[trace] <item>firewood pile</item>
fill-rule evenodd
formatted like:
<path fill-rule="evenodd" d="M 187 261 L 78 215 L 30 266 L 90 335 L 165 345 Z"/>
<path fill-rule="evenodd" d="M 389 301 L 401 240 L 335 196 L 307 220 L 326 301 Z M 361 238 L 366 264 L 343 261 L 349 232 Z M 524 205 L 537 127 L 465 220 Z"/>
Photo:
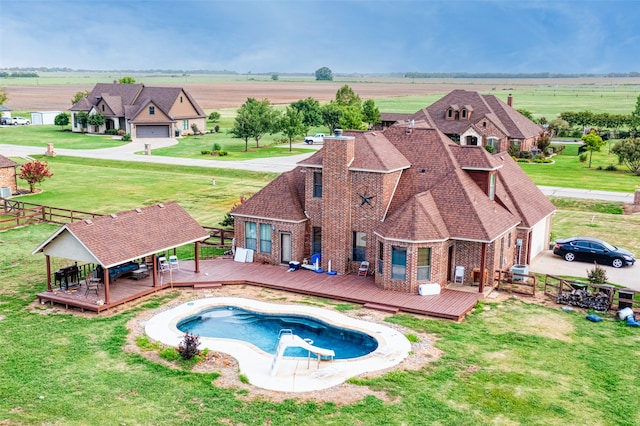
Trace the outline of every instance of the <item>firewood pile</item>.
<path fill-rule="evenodd" d="M 557 299 L 558 304 L 570 305 L 588 309 L 592 309 L 598 311 L 608 311 L 611 305 L 609 297 L 609 294 L 603 291 L 599 291 L 595 293 L 585 288 L 586 289 L 575 289 L 570 292 L 565 292 L 559 295 Z"/>

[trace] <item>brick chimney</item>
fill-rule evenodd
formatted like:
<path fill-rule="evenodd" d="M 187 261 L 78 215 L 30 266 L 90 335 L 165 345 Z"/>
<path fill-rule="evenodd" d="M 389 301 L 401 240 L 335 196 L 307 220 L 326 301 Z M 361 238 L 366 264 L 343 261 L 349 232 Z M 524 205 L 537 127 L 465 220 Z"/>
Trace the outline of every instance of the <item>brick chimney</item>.
<path fill-rule="evenodd" d="M 355 138 L 351 136 L 343 136 L 341 129 L 336 129 L 334 137 L 325 137 L 324 141 L 323 172 L 322 183 L 323 187 L 322 204 L 322 267 L 326 269 L 328 261 L 332 261 L 332 269 L 340 273 L 347 273 L 347 265 L 348 249 L 350 245 L 351 217 L 351 191 L 349 167 L 355 156 Z"/>
<path fill-rule="evenodd" d="M 507 100 L 507 102 L 508 106 L 513 107 L 513 98 L 512 94 L 509 94 Z"/>

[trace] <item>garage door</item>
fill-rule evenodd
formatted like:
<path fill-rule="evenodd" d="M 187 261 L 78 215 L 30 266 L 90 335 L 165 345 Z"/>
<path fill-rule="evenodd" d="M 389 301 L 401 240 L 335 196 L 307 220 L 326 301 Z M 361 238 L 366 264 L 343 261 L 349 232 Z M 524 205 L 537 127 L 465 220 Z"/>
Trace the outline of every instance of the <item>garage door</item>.
<path fill-rule="evenodd" d="M 548 225 L 549 221 L 547 217 L 539 222 L 532 228 L 531 239 L 531 246 L 530 259 L 531 261 L 546 248 L 547 239 L 548 231 Z"/>
<path fill-rule="evenodd" d="M 136 134 L 137 138 L 168 138 L 170 133 L 169 132 L 169 126 L 163 125 L 137 125 L 136 128 Z"/>

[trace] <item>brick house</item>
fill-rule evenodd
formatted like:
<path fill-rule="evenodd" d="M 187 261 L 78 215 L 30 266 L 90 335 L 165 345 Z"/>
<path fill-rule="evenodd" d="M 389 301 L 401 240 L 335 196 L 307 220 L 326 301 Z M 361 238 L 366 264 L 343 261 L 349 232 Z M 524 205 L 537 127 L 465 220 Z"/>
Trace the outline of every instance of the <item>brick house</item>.
<path fill-rule="evenodd" d="M 334 270 L 341 274 L 355 273 L 363 260 L 370 261 L 376 284 L 381 288 L 414 293 L 422 283 L 437 283 L 443 286 L 452 281 L 456 266 L 465 267 L 465 282 L 471 282 L 473 269 L 477 269 L 481 289 L 486 279 L 478 271 L 509 268 L 516 263 L 527 264 L 548 245 L 554 207 L 508 154 L 490 154 L 480 145 L 459 145 L 429 123 L 415 119 L 409 122 L 399 123 L 383 131 L 353 131 L 326 138 L 322 149 L 298 164 L 297 168 L 281 175 L 233 211 L 237 246 L 254 250 L 254 261 L 279 264 L 308 259 L 314 254 L 321 254 L 321 266 L 326 270 L 330 260 Z"/>
<path fill-rule="evenodd" d="M 204 112 L 188 92 L 182 88 L 170 87 L 147 87 L 142 84 L 97 83 L 87 98 L 83 98 L 70 108 L 71 113 L 72 131 L 77 132 L 88 131 L 94 133 L 103 133 L 107 130 L 113 129 L 117 130 L 122 129 L 134 138 L 170 138 L 177 135 L 194 133 L 191 126 L 195 124 L 202 133 L 206 130 L 206 116 Z M 85 112 L 89 114 L 101 113 L 106 119 L 105 124 L 96 128 L 90 125 L 88 130 L 83 128 L 77 117 L 78 112 Z"/>
<path fill-rule="evenodd" d="M 514 146 L 521 151 L 529 151 L 536 148 L 536 143 L 545 134 L 545 129 L 528 119 L 513 108 L 513 98 L 510 93 L 506 104 L 494 95 L 483 95 L 473 91 L 468 91 L 459 89 L 451 92 L 428 107 L 421 110 L 410 116 L 408 120 L 424 120 L 433 127 L 438 129 L 453 140 L 461 145 L 468 145 L 491 146 L 494 152 L 507 151 L 510 146 Z"/>
<path fill-rule="evenodd" d="M 0 154 L 0 187 L 5 188 L 9 188 L 9 195 L 16 194 L 17 192 L 17 173 L 16 169 L 19 164 L 4 156 Z"/>

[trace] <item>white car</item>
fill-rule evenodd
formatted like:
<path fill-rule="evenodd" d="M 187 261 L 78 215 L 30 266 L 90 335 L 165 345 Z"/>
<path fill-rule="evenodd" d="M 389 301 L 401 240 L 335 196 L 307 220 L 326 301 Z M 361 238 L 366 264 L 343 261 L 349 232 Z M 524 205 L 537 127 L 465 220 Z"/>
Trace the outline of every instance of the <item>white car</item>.
<path fill-rule="evenodd" d="M 30 123 L 30 121 L 23 117 L 13 117 L 11 120 L 12 125 L 29 125 Z"/>

